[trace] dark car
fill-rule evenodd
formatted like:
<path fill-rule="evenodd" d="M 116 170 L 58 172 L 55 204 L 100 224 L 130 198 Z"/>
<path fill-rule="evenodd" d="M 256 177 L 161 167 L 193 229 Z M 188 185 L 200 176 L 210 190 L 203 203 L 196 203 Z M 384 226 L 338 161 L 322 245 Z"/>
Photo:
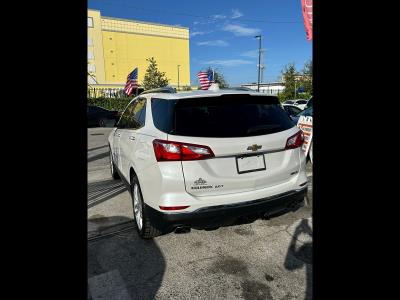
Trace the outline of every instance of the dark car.
<path fill-rule="evenodd" d="M 296 106 L 295 105 L 283 104 L 282 106 L 289 116 L 294 116 L 300 113 L 301 111 L 302 113 L 302 110 Z"/>
<path fill-rule="evenodd" d="M 300 117 L 301 116 L 311 116 L 312 118 L 313 114 L 313 107 L 311 106 L 307 108 L 298 114 L 294 116 L 291 116 L 291 118 L 295 124 L 297 124 Z"/>
<path fill-rule="evenodd" d="M 305 108 L 306 109 L 313 106 L 313 97 L 311 97 L 308 101 Z"/>
<path fill-rule="evenodd" d="M 116 123 L 119 119 L 120 115 L 118 111 L 114 111 L 108 110 L 104 108 L 92 105 L 88 105 L 87 108 L 87 115 L 88 127 L 114 127 Z"/>

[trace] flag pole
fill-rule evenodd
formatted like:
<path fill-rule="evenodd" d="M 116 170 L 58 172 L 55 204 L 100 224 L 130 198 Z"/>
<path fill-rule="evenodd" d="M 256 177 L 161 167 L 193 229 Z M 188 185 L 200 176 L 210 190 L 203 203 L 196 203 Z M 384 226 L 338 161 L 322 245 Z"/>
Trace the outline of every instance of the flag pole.
<path fill-rule="evenodd" d="M 136 92 L 136 96 L 138 96 L 138 89 L 139 85 L 138 84 L 138 71 L 137 74 L 137 81 Z"/>

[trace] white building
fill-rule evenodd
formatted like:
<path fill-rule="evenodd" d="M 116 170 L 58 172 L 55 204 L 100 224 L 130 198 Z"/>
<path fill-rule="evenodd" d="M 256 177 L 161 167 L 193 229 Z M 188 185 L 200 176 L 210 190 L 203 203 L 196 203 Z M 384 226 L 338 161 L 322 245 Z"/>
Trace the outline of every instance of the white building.
<path fill-rule="evenodd" d="M 285 88 L 283 83 L 281 82 L 273 82 L 269 83 L 260 83 L 260 92 L 265 93 L 271 95 L 279 95 L 284 89 Z M 243 84 L 240 86 L 244 87 L 249 88 L 253 90 L 257 90 L 257 83 L 253 83 L 249 84 Z"/>

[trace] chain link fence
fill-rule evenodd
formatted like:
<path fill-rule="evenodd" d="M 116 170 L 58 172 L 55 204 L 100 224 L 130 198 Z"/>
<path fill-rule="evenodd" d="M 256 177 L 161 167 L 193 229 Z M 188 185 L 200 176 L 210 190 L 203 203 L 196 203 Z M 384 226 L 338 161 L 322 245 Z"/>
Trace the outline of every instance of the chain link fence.
<path fill-rule="evenodd" d="M 122 88 L 98 88 L 88 87 L 87 92 L 87 98 L 119 98 L 126 97 L 126 96 Z"/>

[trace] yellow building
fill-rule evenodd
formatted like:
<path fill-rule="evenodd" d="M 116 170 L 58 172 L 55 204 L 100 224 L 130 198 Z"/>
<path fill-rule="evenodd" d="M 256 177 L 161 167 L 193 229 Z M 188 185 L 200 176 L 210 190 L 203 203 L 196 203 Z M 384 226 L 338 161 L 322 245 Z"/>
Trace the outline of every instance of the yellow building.
<path fill-rule="evenodd" d="M 142 82 L 148 65 L 147 58 L 154 57 L 160 71 L 165 72 L 171 86 L 178 86 L 178 68 L 179 70 L 179 86 L 190 86 L 189 37 L 189 29 L 183 27 L 150 23 L 146 22 L 114 18 L 101 16 L 100 11 L 94 10 L 88 10 L 88 82 L 91 87 L 103 88 L 107 87 L 116 88 L 125 86 L 128 74 L 138 66 L 138 78 L 139 86 Z"/>

